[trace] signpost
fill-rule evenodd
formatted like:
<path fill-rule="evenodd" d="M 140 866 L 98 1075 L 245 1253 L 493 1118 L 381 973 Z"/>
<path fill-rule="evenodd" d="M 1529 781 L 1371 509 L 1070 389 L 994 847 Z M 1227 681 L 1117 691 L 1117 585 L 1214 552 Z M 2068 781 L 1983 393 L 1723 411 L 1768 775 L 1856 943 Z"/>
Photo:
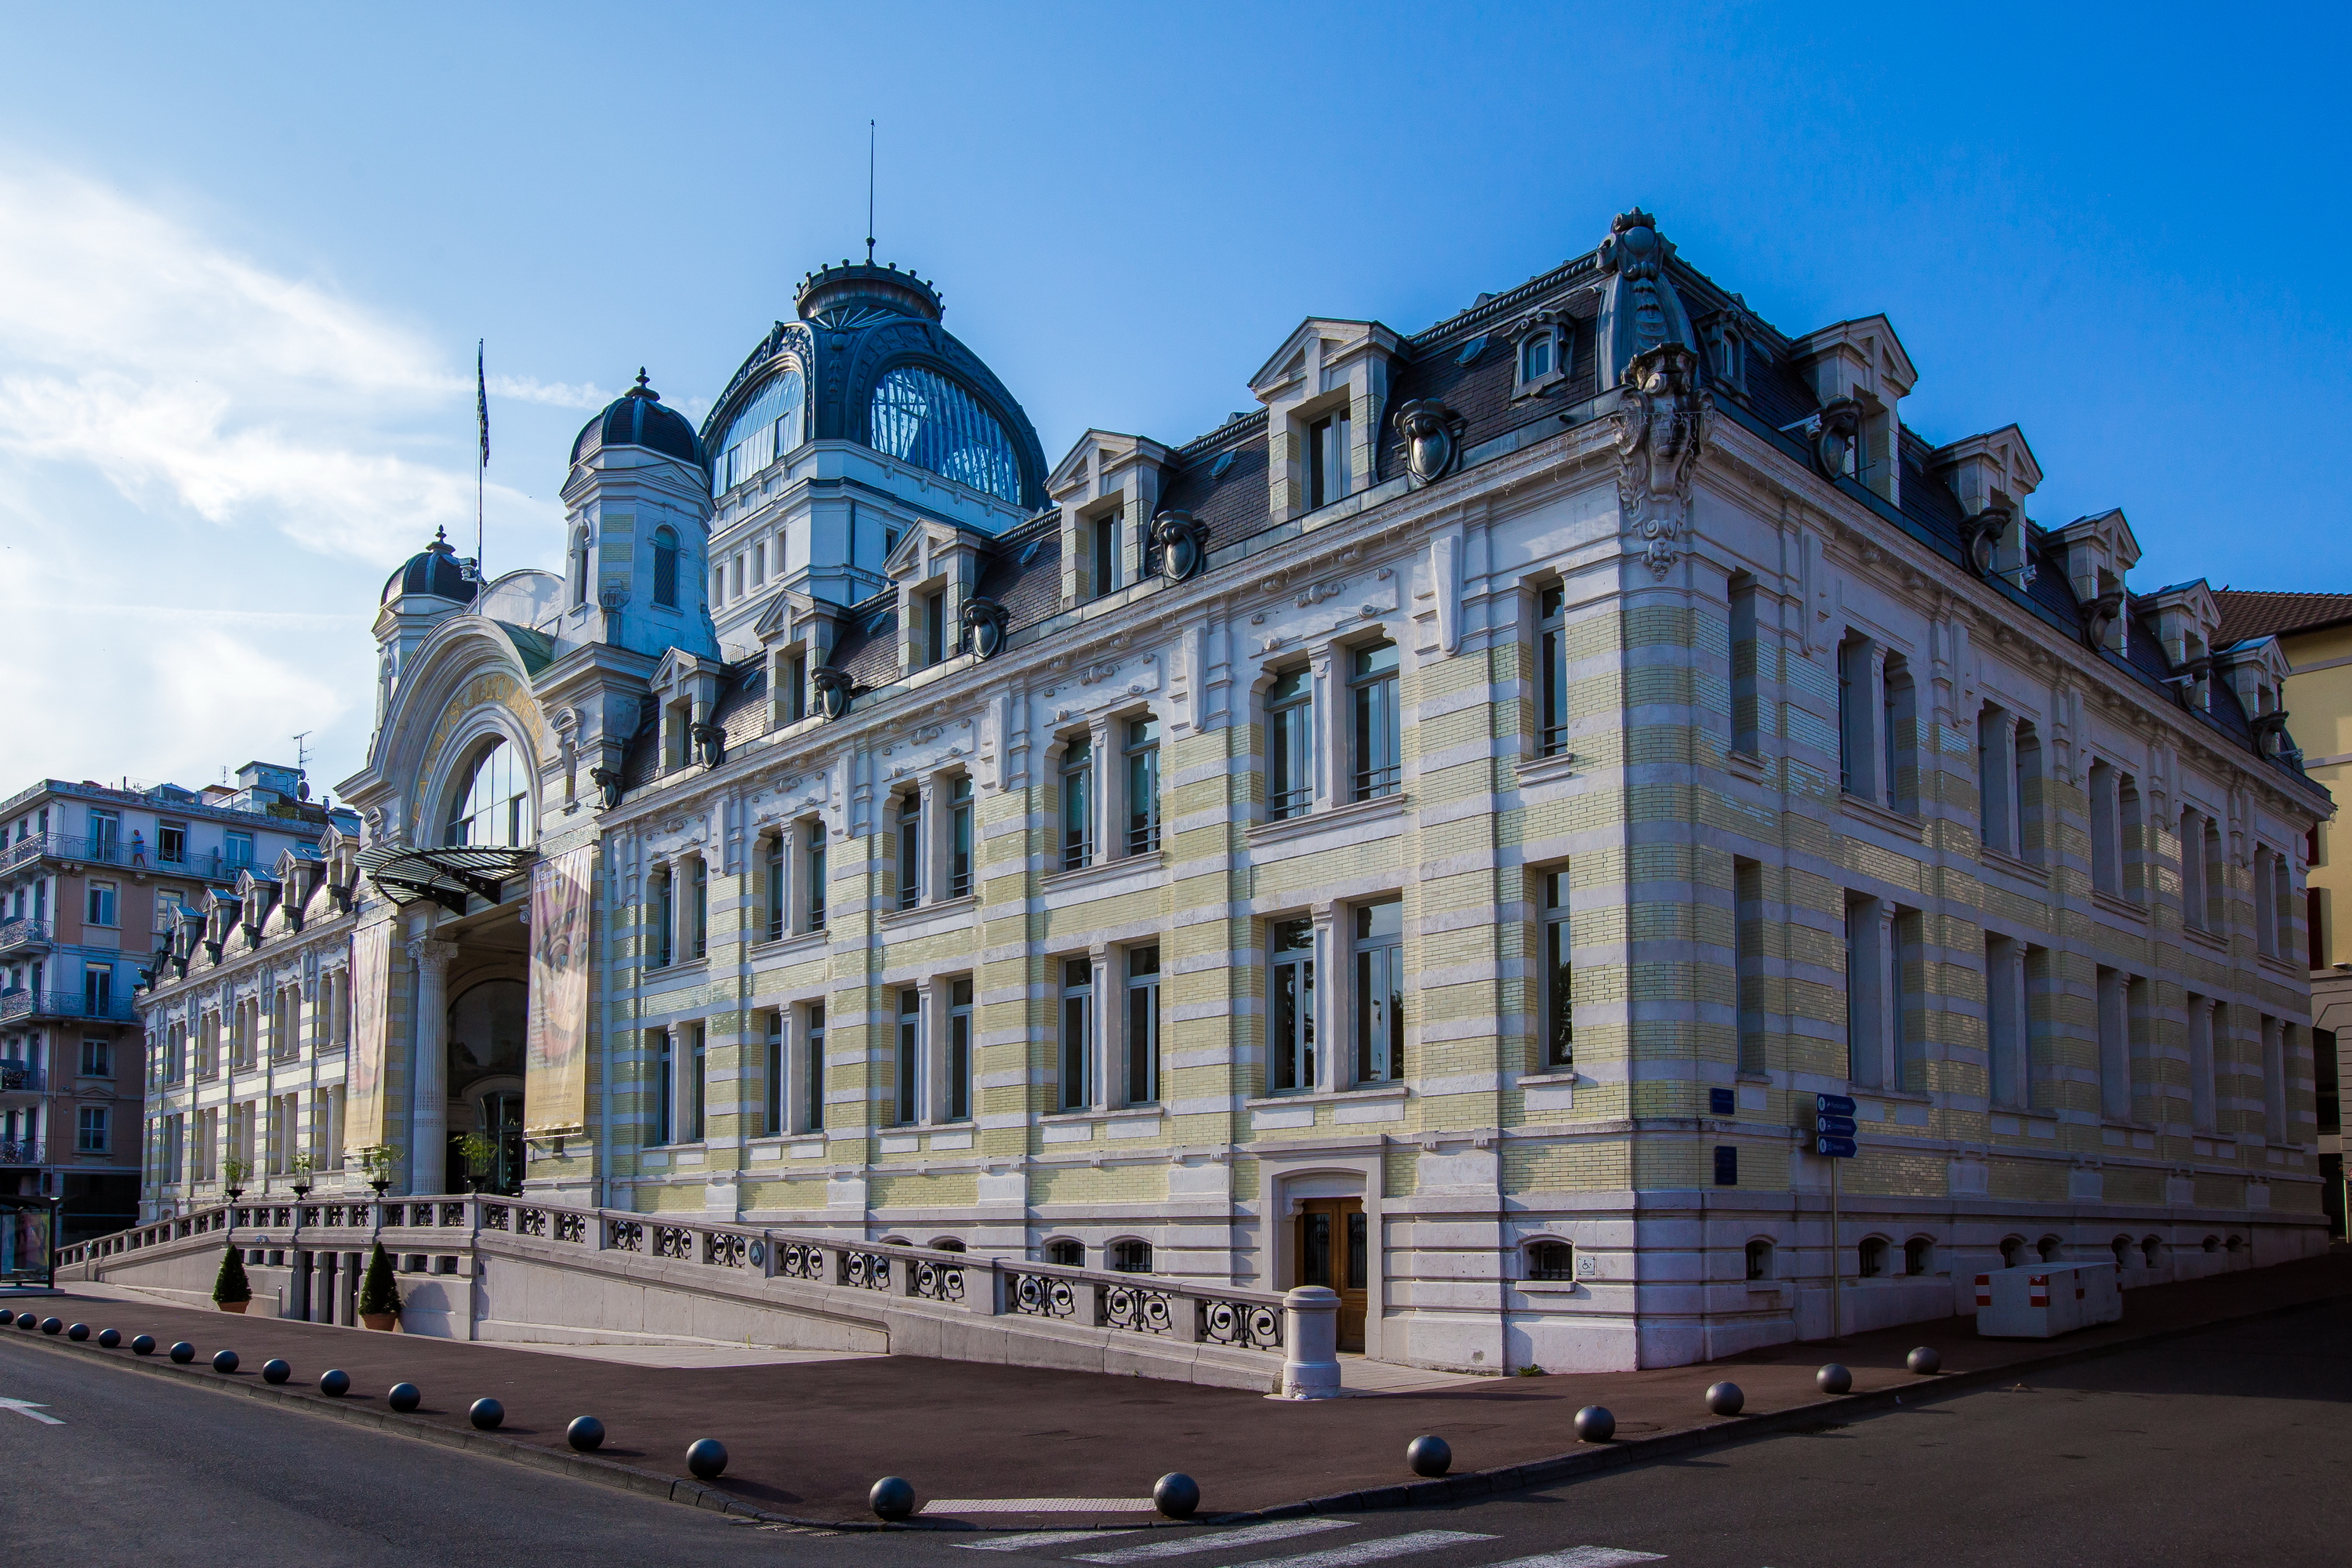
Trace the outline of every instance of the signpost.
<path fill-rule="evenodd" d="M 1857 1102 L 1852 1097 L 1822 1093 L 1816 1096 L 1814 1121 L 1814 1151 L 1818 1155 L 1831 1159 L 1831 1227 L 1830 1248 L 1832 1269 L 1832 1339 L 1843 1338 L 1842 1317 L 1843 1259 L 1838 1162 L 1856 1156 L 1858 1150 Z"/>

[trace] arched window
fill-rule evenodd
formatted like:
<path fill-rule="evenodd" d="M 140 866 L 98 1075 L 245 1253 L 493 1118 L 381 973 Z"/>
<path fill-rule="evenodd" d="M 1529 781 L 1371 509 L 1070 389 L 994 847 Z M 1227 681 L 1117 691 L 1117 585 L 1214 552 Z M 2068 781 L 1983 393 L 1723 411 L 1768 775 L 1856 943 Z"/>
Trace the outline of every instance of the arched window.
<path fill-rule="evenodd" d="M 450 809 L 444 840 L 449 846 L 525 847 L 532 841 L 529 799 L 529 769 L 516 750 L 499 739 L 477 755 Z"/>
<path fill-rule="evenodd" d="M 1568 1280 L 1573 1278 L 1574 1253 L 1572 1244 L 1559 1239 L 1543 1239 L 1532 1243 L 1527 1249 L 1528 1279 L 1538 1280 Z"/>
<path fill-rule="evenodd" d="M 1085 1248 L 1083 1243 L 1075 1239 L 1060 1238 L 1046 1242 L 1045 1251 L 1046 1263 L 1067 1267 L 1083 1267 L 1085 1263 Z"/>
<path fill-rule="evenodd" d="M 728 425 L 713 462 L 712 494 L 718 497 L 802 444 L 804 383 L 798 369 L 789 369 L 770 380 Z"/>
<path fill-rule="evenodd" d="M 657 606 L 677 608 L 679 552 L 677 535 L 673 529 L 664 525 L 656 530 L 654 536 L 654 602 Z"/>
<path fill-rule="evenodd" d="M 2163 1245 L 2160 1237 L 2149 1235 L 2142 1241 L 2141 1247 L 2146 1266 L 2151 1268 L 2160 1267 Z"/>
<path fill-rule="evenodd" d="M 2023 1265 L 2026 1244 L 2022 1237 L 2009 1237 L 2000 1243 L 2000 1251 L 2004 1268 L 2015 1268 Z"/>
<path fill-rule="evenodd" d="M 2063 1240 L 2055 1236 L 2044 1236 L 2037 1245 L 2040 1260 L 2046 1263 L 2059 1261 L 2063 1249 Z"/>
<path fill-rule="evenodd" d="M 2116 1236 L 2111 1244 L 2111 1249 L 2118 1269 L 2130 1267 L 2134 1247 L 2132 1239 L 2127 1236 Z"/>
<path fill-rule="evenodd" d="M 1905 1273 L 1910 1276 L 1923 1276 L 1933 1272 L 1934 1245 L 1931 1239 L 1924 1237 L 1911 1238 L 1905 1246 Z"/>
<path fill-rule="evenodd" d="M 1153 1264 L 1153 1249 L 1149 1242 L 1138 1239 L 1126 1239 L 1113 1242 L 1108 1250 L 1108 1267 L 1116 1271 L 1134 1273 L 1150 1273 Z"/>
<path fill-rule="evenodd" d="M 1759 1238 L 1747 1243 L 1746 1253 L 1747 1278 L 1752 1281 L 1769 1280 L 1774 1277 L 1774 1245 L 1769 1239 Z"/>
<path fill-rule="evenodd" d="M 966 1252 L 967 1248 L 966 1244 L 960 1238 L 950 1237 L 934 1239 L 929 1245 L 933 1250 L 959 1253 Z"/>
<path fill-rule="evenodd" d="M 1885 1237 L 1866 1237 L 1860 1243 L 1858 1274 L 1861 1279 L 1883 1278 L 1886 1269 L 1888 1244 Z"/>
<path fill-rule="evenodd" d="M 2201 1246 L 2203 1251 L 2209 1254 L 2218 1252 L 2221 1247 L 2221 1239 L 2218 1236 L 2209 1235 L 2203 1238 Z"/>
<path fill-rule="evenodd" d="M 1020 500 L 1021 484 L 1016 447 L 1003 426 L 967 390 L 932 370 L 905 366 L 886 374 L 876 385 L 869 414 L 872 445 L 878 450 L 1009 501 Z"/>

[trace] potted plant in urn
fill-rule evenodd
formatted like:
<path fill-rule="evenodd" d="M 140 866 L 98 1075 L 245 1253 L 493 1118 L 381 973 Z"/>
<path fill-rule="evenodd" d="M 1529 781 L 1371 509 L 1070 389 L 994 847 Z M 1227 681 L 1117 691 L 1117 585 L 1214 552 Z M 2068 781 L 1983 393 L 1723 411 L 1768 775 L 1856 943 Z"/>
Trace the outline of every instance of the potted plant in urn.
<path fill-rule="evenodd" d="M 478 1131 L 467 1132 L 458 1142 L 458 1150 L 466 1166 L 469 1191 L 478 1194 L 484 1190 L 485 1182 L 498 1153 L 498 1144 Z"/>
<path fill-rule="evenodd" d="M 354 1152 L 356 1162 L 366 1173 L 367 1183 L 380 1197 L 390 1184 L 393 1173 L 399 1162 L 401 1152 L 395 1145 L 376 1144 L 363 1147 Z"/>
<path fill-rule="evenodd" d="M 233 1240 L 226 1247 L 211 1297 L 220 1310 L 241 1314 L 245 1312 L 252 1296 L 252 1289 L 242 1261 L 242 1249 Z"/>
<path fill-rule="evenodd" d="M 368 1329 L 382 1331 L 393 1331 L 403 1308 L 390 1258 L 379 1239 L 362 1283 L 358 1308 L 363 1325 Z"/>
<path fill-rule="evenodd" d="M 241 1198 L 245 1183 L 251 1171 L 248 1162 L 232 1154 L 222 1161 L 221 1169 L 225 1193 L 228 1200 L 233 1203 Z"/>
<path fill-rule="evenodd" d="M 299 1201 L 306 1197 L 312 1187 L 313 1161 L 308 1151 L 297 1152 L 291 1163 L 292 1190 Z"/>

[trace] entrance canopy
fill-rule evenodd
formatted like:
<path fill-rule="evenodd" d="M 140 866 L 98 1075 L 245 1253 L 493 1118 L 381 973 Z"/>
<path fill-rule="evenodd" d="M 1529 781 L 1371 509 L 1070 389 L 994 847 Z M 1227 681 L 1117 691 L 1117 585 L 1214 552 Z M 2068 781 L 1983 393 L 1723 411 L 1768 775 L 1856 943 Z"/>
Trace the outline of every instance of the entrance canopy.
<path fill-rule="evenodd" d="M 469 893 L 495 905 L 502 901 L 504 884 L 523 874 L 537 856 L 536 849 L 461 846 L 421 849 L 394 847 L 362 847 L 356 859 L 360 868 L 397 903 L 431 900 L 455 914 L 464 915 Z"/>

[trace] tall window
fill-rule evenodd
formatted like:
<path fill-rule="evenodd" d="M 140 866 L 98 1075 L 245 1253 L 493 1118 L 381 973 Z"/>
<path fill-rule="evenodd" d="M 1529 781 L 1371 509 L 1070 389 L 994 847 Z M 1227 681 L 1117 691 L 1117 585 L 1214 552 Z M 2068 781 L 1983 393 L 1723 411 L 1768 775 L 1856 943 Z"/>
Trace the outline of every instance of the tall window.
<path fill-rule="evenodd" d="M 949 817 L 950 835 L 947 897 L 962 898 L 973 891 L 973 784 L 969 774 L 957 776 L 950 785 Z"/>
<path fill-rule="evenodd" d="M 1538 597 L 1539 660 L 1539 750 L 1542 756 L 1555 756 L 1566 750 L 1569 723 L 1568 652 L 1563 587 L 1556 584 L 1542 589 Z"/>
<path fill-rule="evenodd" d="M 2010 760 L 2013 781 L 2011 798 L 2013 803 L 2016 852 L 2021 857 L 2038 864 L 2043 856 L 2042 819 L 2042 750 L 2036 729 L 2030 721 L 2018 721 L 2010 740 Z"/>
<path fill-rule="evenodd" d="M 2017 851 L 2011 791 L 2012 773 L 2008 760 L 2009 733 L 2005 711 L 1993 704 L 1982 705 L 1978 715 L 1977 777 L 1980 841 L 1987 848 L 2014 855 Z"/>
<path fill-rule="evenodd" d="M 1160 962 L 1159 947 L 1155 944 L 1131 948 L 1127 951 L 1127 1097 L 1129 1103 L 1153 1103 L 1160 1098 Z"/>
<path fill-rule="evenodd" d="M 1398 653 L 1393 642 L 1352 650 L 1350 685 L 1352 721 L 1353 799 L 1361 801 L 1397 794 L 1401 771 L 1401 742 L 1399 734 Z"/>
<path fill-rule="evenodd" d="M 2210 999 L 2191 994 L 2187 999 L 2191 1123 L 2193 1131 L 2210 1132 L 2217 1127 L 2215 1088 L 2214 1037 L 2218 1006 Z"/>
<path fill-rule="evenodd" d="M 773 1136 L 784 1131 L 785 1082 L 786 1059 L 782 1010 L 769 1014 L 763 1088 L 763 1115 L 761 1129 L 764 1135 Z"/>
<path fill-rule="evenodd" d="M 1882 1008 L 1890 965 L 1886 925 L 1876 900 L 1850 898 L 1846 907 L 1846 977 L 1848 1025 L 1848 1079 L 1855 1086 L 1881 1088 L 1885 1079 Z"/>
<path fill-rule="evenodd" d="M 2111 1121 L 2128 1121 L 2132 1109 L 2126 980 L 2119 971 L 2099 966 L 2095 972 L 2095 999 L 2102 1114 Z"/>
<path fill-rule="evenodd" d="M 1311 669 L 1303 667 L 1279 674 L 1266 695 L 1268 819 L 1283 820 L 1307 813 L 1313 800 L 1313 689 Z"/>
<path fill-rule="evenodd" d="M 1389 1082 L 1403 1078 L 1404 1038 L 1402 900 L 1390 900 L 1355 909 L 1356 1078 L 1359 1082 Z"/>
<path fill-rule="evenodd" d="M 823 931 L 826 924 L 826 850 L 825 831 L 822 822 L 811 822 L 805 828 L 805 865 L 807 869 L 804 908 L 807 929 L 812 931 Z"/>
<path fill-rule="evenodd" d="M 1066 871 L 1090 866 L 1093 856 L 1093 816 L 1092 757 L 1089 739 L 1079 735 L 1069 740 L 1062 756 L 1059 772 L 1062 843 L 1061 868 Z"/>
<path fill-rule="evenodd" d="M 1764 946 L 1765 920 L 1763 868 L 1754 859 L 1734 858 L 1736 999 L 1738 1070 L 1748 1073 L 1763 1073 L 1766 1069 Z"/>
<path fill-rule="evenodd" d="M 974 989 L 971 977 L 954 979 L 950 985 L 946 1052 L 946 1119 L 963 1121 L 972 1115 L 973 1059 L 972 1042 Z"/>
<path fill-rule="evenodd" d="M 1320 508 L 1350 494 L 1351 415 L 1344 410 L 1311 424 L 1308 445 L 1309 472 L 1309 509 Z"/>
<path fill-rule="evenodd" d="M 677 1142 L 677 1113 L 676 1056 L 674 1037 L 668 1030 L 656 1031 L 657 1043 L 657 1142 L 667 1144 Z"/>
<path fill-rule="evenodd" d="M 112 927 L 117 924 L 118 889 L 115 883 L 94 881 L 88 883 L 87 922 L 92 926 Z"/>
<path fill-rule="evenodd" d="M 665 525 L 656 530 L 654 536 L 654 605 L 675 609 L 678 605 L 679 545 L 677 531 Z"/>
<path fill-rule="evenodd" d="M 876 385 L 868 412 L 872 446 L 887 454 L 1012 502 L 1021 500 L 1021 480 L 1014 446 L 1003 426 L 964 387 L 925 367 L 903 367 L 886 374 Z"/>
<path fill-rule="evenodd" d="M 913 909 L 922 898 L 923 824 L 919 795 L 910 788 L 900 795 L 897 820 L 898 908 Z"/>
<path fill-rule="evenodd" d="M 1761 710 L 1759 684 L 1761 647 L 1759 638 L 1759 584 L 1753 576 L 1744 573 L 1733 575 L 1729 584 L 1732 749 L 1751 755 L 1760 755 Z"/>
<path fill-rule="evenodd" d="M 1916 812 L 1916 690 L 1906 663 L 1900 656 L 1889 654 L 1885 661 L 1881 696 L 1882 790 L 1878 802 L 1893 811 Z"/>
<path fill-rule="evenodd" d="M 85 969 L 85 1007 L 87 1015 L 93 1017 L 103 1017 L 111 1011 L 111 967 L 103 963 L 88 965 Z"/>
<path fill-rule="evenodd" d="M 449 812 L 444 840 L 447 845 L 509 847 L 526 847 L 530 841 L 528 805 L 530 771 L 516 749 L 502 740 L 495 740 L 475 758 Z"/>
<path fill-rule="evenodd" d="M 1127 853 L 1133 855 L 1155 852 L 1160 848 L 1159 778 L 1159 730 L 1155 719 L 1140 718 L 1127 722 L 1124 752 L 1126 770 Z"/>
<path fill-rule="evenodd" d="M 1876 753 L 1872 742 L 1872 649 L 1866 639 L 1849 636 L 1838 647 L 1840 769 L 1842 791 L 1864 797 L 1872 795 L 1872 762 Z"/>
<path fill-rule="evenodd" d="M 2284 1142 L 2287 1135 L 2285 1060 L 2289 1026 L 2278 1018 L 2265 1017 L 2262 1021 L 2262 1065 L 2263 1100 L 2263 1130 L 2266 1140 L 2273 1144 Z"/>
<path fill-rule="evenodd" d="M 800 371 L 790 368 L 766 384 L 750 403 L 730 421 L 713 460 L 712 494 L 717 497 L 799 446 L 805 389 Z"/>
<path fill-rule="evenodd" d="M 1572 943 L 1569 905 L 1570 878 L 1566 870 L 1549 872 L 1542 878 L 1544 909 L 1542 917 L 1544 1013 L 1544 1067 L 1565 1069 L 1573 1064 L 1572 977 Z"/>
<path fill-rule="evenodd" d="M 1311 921 L 1303 919 L 1272 922 L 1269 933 L 1268 1065 L 1274 1089 L 1285 1090 L 1312 1089 L 1318 1081 L 1315 1054 L 1315 989 L 1314 937 Z"/>
<path fill-rule="evenodd" d="M 826 1026 L 824 1003 L 809 1003 L 805 1009 L 803 1059 L 805 1103 L 803 1131 L 820 1131 L 824 1126 L 824 1059 Z"/>
<path fill-rule="evenodd" d="M 660 968 L 670 964 L 674 958 L 674 924 L 675 904 L 674 872 L 668 868 L 656 868 L 651 877 L 651 895 L 648 899 L 648 917 L 653 929 L 651 934 L 652 967 Z"/>
<path fill-rule="evenodd" d="M 1986 937 L 1984 960 L 1988 1002 L 1988 1037 L 1991 1104 L 2022 1109 L 2030 1103 L 2030 1060 L 2020 945 L 2010 938 L 1990 934 Z"/>
<path fill-rule="evenodd" d="M 187 860 L 187 826 L 184 824 L 160 822 L 157 833 L 157 858 L 164 865 L 184 865 Z"/>
<path fill-rule="evenodd" d="M 110 1126 L 110 1109 L 103 1106 L 83 1106 L 79 1109 L 76 1149 L 78 1153 L 105 1153 L 109 1152 Z"/>
<path fill-rule="evenodd" d="M 2205 869 L 2203 880 L 2206 899 L 2205 927 L 2218 932 L 2227 925 L 2227 876 L 2223 858 L 2221 836 L 2218 823 L 2210 818 L 2204 820 L 2202 829 L 2202 853 Z"/>
<path fill-rule="evenodd" d="M 787 920 L 785 896 L 786 839 L 782 832 L 766 835 L 761 841 L 763 860 L 765 927 L 767 938 L 773 941 L 785 935 Z"/>
<path fill-rule="evenodd" d="M 2143 800 L 2135 781 L 2127 774 L 2119 781 L 2117 809 L 2119 841 L 2119 865 L 2125 896 L 2141 903 L 2147 900 Z"/>
<path fill-rule="evenodd" d="M 1554 345 L 1551 331 L 1545 331 L 1533 333 L 1523 342 L 1520 352 L 1520 381 L 1527 384 L 1538 382 L 1550 375 L 1554 353 Z"/>
<path fill-rule="evenodd" d="M 1097 596 L 1108 594 L 1119 587 L 1119 514 L 1114 511 L 1092 519 L 1088 524 L 1087 546 L 1090 580 L 1093 594 Z"/>
<path fill-rule="evenodd" d="M 688 955 L 695 960 L 707 956 L 709 922 L 708 863 L 697 857 L 692 862 L 688 911 Z"/>
<path fill-rule="evenodd" d="M 706 1135 L 707 1086 L 707 1060 L 706 1026 L 698 1023 L 690 1026 L 687 1090 L 688 1118 L 684 1142 L 701 1142 Z"/>
<path fill-rule="evenodd" d="M 587 604 L 590 570 L 590 540 L 585 528 L 574 531 L 572 548 L 572 604 L 576 606 Z"/>
<path fill-rule="evenodd" d="M 805 653 L 796 653 L 788 657 L 783 662 L 785 721 L 789 723 L 799 721 L 806 718 L 807 670 L 807 657 Z"/>
<path fill-rule="evenodd" d="M 1065 960 L 1062 979 L 1062 1022 L 1059 1047 L 1059 1107 L 1065 1110 L 1080 1110 L 1091 1104 L 1091 1072 L 1095 1022 L 1091 961 L 1085 958 Z"/>
<path fill-rule="evenodd" d="M 227 867 L 235 868 L 251 865 L 254 857 L 253 839 L 250 833 L 232 831 L 224 835 L 224 858 Z M 37 884 L 37 895 L 43 889 L 44 884 Z"/>
<path fill-rule="evenodd" d="M 898 994 L 898 1032 L 894 1079 L 894 1114 L 897 1124 L 909 1125 L 918 1120 L 918 1081 L 920 1055 L 921 1006 L 920 991 L 915 987 L 905 987 Z"/>
<path fill-rule="evenodd" d="M 944 589 L 921 595 L 920 610 L 925 645 L 925 665 L 934 666 L 943 661 L 948 650 L 946 597 Z"/>
<path fill-rule="evenodd" d="M 94 809 L 89 812 L 91 844 L 91 858 L 101 862 L 112 863 L 120 858 L 120 816 L 116 812 Z"/>

